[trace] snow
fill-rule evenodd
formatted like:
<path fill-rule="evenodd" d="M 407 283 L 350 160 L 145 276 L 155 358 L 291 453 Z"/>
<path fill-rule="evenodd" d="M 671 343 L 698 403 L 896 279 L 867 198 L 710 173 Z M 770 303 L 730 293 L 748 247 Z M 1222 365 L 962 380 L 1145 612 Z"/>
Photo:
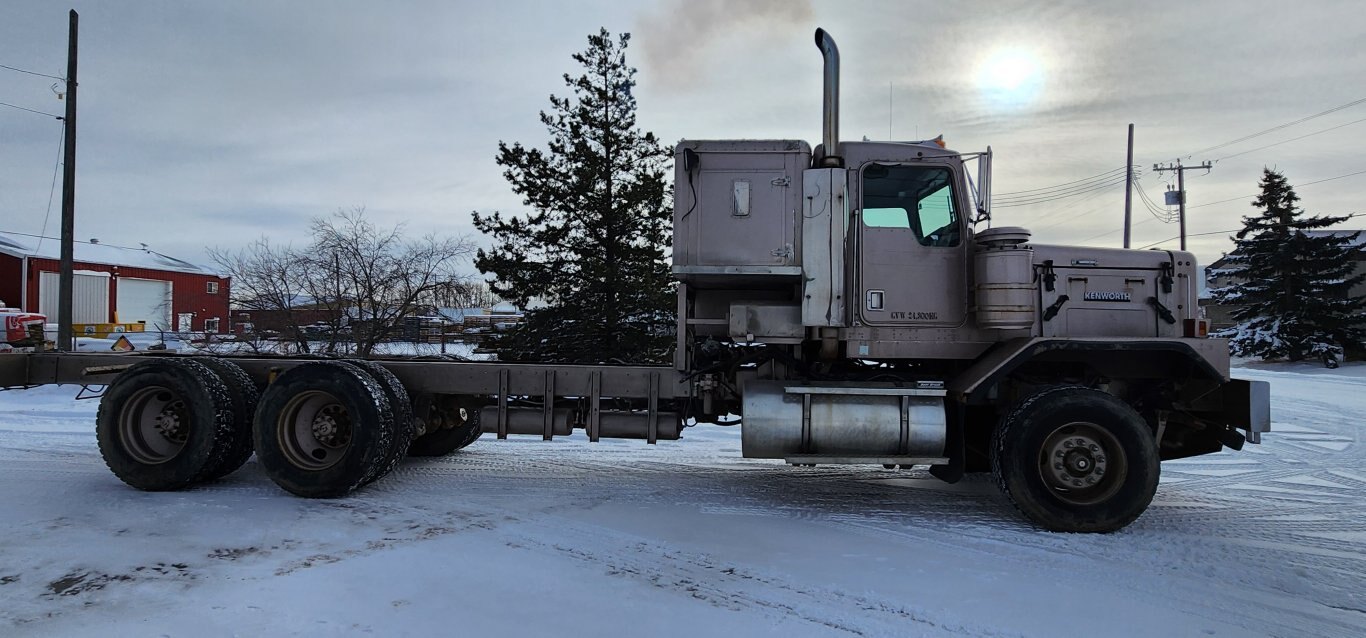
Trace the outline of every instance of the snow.
<path fill-rule="evenodd" d="M 148 248 L 132 248 L 86 241 L 74 241 L 73 246 L 74 262 L 141 268 L 166 271 L 202 274 L 218 274 L 213 268 L 197 265 L 159 253 Z M 33 257 L 60 260 L 60 239 L 47 237 L 41 238 L 4 232 L 0 232 L 0 253 L 21 257 Z M 90 271 L 77 271 L 83 274 Z"/>
<path fill-rule="evenodd" d="M 649 447 L 638 441 L 486 439 L 451 457 L 407 461 L 393 475 L 345 499 L 307 500 L 291 497 L 271 484 L 253 462 L 224 480 L 178 493 L 145 493 L 125 487 L 103 467 L 91 432 L 97 401 L 75 400 L 76 386 L 55 386 L 0 392 L 0 636 L 376 634 L 380 635 L 655 636 L 1224 635 L 1366 635 L 1366 453 L 1358 417 L 1366 408 L 1366 365 L 1350 363 L 1334 371 L 1307 364 L 1245 365 L 1238 375 L 1272 381 L 1274 430 L 1261 446 L 1163 464 L 1164 478 L 1150 511 L 1126 530 L 1106 536 L 1043 533 L 1023 523 L 984 476 L 948 486 L 922 473 L 855 467 L 788 468 L 779 462 L 741 459 L 738 428 L 688 428 L 684 440 Z M 1340 441 L 1341 449 L 1308 448 L 1290 438 Z"/>

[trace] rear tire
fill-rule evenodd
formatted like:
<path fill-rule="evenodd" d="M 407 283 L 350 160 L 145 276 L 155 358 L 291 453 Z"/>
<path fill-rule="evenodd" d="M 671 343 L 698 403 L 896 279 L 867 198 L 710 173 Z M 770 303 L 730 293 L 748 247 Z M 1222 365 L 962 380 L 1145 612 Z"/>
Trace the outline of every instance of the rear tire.
<path fill-rule="evenodd" d="M 1067 532 L 1111 532 L 1122 528 L 1141 516 L 1155 494 L 1160 472 L 1159 455 L 1152 431 L 1139 414 L 1117 397 L 1085 387 L 1055 387 L 1036 393 L 1015 406 L 1002 421 L 992 438 L 991 457 L 993 475 L 1002 492 L 1029 520 L 1049 530 Z"/>
<path fill-rule="evenodd" d="M 348 362 L 361 368 L 382 386 L 392 410 L 395 423 L 395 432 L 389 449 L 377 467 L 375 475 L 366 479 L 364 485 L 377 480 L 391 472 L 408 453 L 413 437 L 415 427 L 412 403 L 406 388 L 394 374 L 382 365 L 376 362 L 367 360 L 348 360 Z"/>
<path fill-rule="evenodd" d="M 200 363 L 188 359 L 159 358 L 136 364 L 116 377 L 108 387 L 99 405 L 96 421 L 97 445 L 108 467 L 122 481 L 135 488 L 151 491 L 179 490 L 206 478 L 210 470 L 223 466 L 232 441 L 236 416 L 229 392 L 217 375 Z"/>
<path fill-rule="evenodd" d="M 260 394 L 250 376 L 232 361 L 210 357 L 196 357 L 192 359 L 210 369 L 222 382 L 232 401 L 234 420 L 232 436 L 218 466 L 213 468 L 206 468 L 205 481 L 213 481 L 228 475 L 240 468 L 253 454 L 252 425 Z"/>
<path fill-rule="evenodd" d="M 427 432 L 413 441 L 408 452 L 410 456 L 427 457 L 443 456 L 467 447 L 482 435 L 479 412 L 479 408 L 471 403 L 462 402 L 459 397 L 451 395 L 421 395 L 415 403 L 415 410 L 418 416 L 426 424 Z"/>
<path fill-rule="evenodd" d="M 275 484 L 296 495 L 314 498 L 341 497 L 361 486 L 376 473 L 392 445 L 395 429 L 394 415 L 383 387 L 358 366 L 338 361 L 321 361 L 301 365 L 282 372 L 262 395 L 255 419 L 254 442 L 258 461 Z"/>

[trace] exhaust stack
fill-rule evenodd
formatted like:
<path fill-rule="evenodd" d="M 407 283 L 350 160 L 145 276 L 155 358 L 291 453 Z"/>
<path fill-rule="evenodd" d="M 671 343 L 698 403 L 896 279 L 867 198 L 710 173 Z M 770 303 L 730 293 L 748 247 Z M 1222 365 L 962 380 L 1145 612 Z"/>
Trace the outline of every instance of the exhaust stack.
<path fill-rule="evenodd" d="M 843 159 L 838 155 L 839 131 L 839 76 L 840 66 L 838 49 L 833 39 L 824 29 L 818 28 L 815 32 L 815 43 L 822 53 L 824 60 L 823 121 L 823 155 L 819 161 L 819 166 L 830 168 L 843 166 Z"/>

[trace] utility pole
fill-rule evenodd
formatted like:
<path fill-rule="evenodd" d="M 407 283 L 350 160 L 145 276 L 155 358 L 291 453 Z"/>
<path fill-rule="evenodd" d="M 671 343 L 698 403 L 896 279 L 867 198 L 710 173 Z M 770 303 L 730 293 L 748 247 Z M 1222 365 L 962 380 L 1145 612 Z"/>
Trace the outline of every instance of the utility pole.
<path fill-rule="evenodd" d="M 1133 179 L 1133 169 L 1134 123 L 1129 123 L 1128 128 L 1128 135 L 1126 167 L 1126 187 L 1124 213 L 1123 242 L 1123 248 L 1128 249 L 1131 245 L 1131 225 L 1132 219 L 1131 210 Z"/>
<path fill-rule="evenodd" d="M 63 182 L 61 231 L 57 350 L 62 351 L 74 351 L 73 318 L 74 205 L 75 189 L 75 161 L 77 94 L 77 61 L 78 15 L 74 9 L 69 12 L 69 41 L 66 83 L 64 126 Z"/>
<path fill-rule="evenodd" d="M 1213 166 L 1208 160 L 1197 166 L 1183 166 L 1179 159 L 1175 165 L 1161 166 L 1154 163 L 1153 170 L 1157 172 L 1176 172 L 1178 181 L 1179 231 L 1181 250 L 1186 250 L 1186 216 L 1185 212 L 1186 204 L 1186 192 L 1184 188 L 1184 172 L 1188 170 L 1204 170 L 1208 172 Z"/>

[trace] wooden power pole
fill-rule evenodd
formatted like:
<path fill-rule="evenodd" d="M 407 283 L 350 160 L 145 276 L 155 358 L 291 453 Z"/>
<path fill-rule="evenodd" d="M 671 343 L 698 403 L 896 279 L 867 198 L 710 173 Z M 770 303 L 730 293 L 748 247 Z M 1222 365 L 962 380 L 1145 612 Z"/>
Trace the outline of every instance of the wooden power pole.
<path fill-rule="evenodd" d="M 1126 183 L 1123 236 L 1123 248 L 1131 248 L 1131 226 L 1132 218 L 1131 211 L 1133 180 L 1133 156 L 1134 134 L 1134 123 L 1129 123 L 1128 128 L 1128 135 L 1126 169 Z"/>
<path fill-rule="evenodd" d="M 1178 194 L 1179 222 L 1180 250 L 1185 251 L 1187 234 L 1186 229 L 1186 192 L 1184 188 L 1184 171 L 1195 169 L 1209 171 L 1213 166 L 1208 160 L 1197 166 L 1183 166 L 1178 159 L 1175 165 L 1161 166 L 1155 164 L 1152 169 L 1156 172 L 1173 172 L 1177 173 L 1178 184 L 1177 188 Z"/>
<path fill-rule="evenodd" d="M 68 68 L 65 81 L 66 85 L 64 127 L 63 179 L 59 288 L 57 349 L 61 351 L 74 351 L 73 316 L 74 207 L 75 187 L 75 157 L 77 102 L 77 61 L 78 15 L 75 10 L 70 10 L 69 18 Z"/>

